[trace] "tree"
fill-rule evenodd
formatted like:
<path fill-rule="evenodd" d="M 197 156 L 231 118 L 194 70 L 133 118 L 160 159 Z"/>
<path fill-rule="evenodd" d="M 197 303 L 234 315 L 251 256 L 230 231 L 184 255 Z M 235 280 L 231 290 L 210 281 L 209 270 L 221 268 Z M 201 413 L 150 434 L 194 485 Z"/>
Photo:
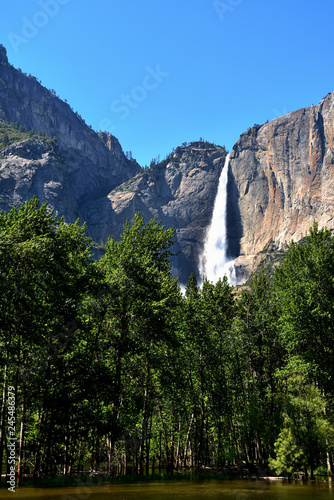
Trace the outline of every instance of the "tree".
<path fill-rule="evenodd" d="M 145 224 L 144 220 L 137 212 L 131 224 L 126 222 L 120 242 L 110 238 L 106 246 L 106 252 L 97 266 L 104 276 L 107 290 L 105 297 L 106 309 L 103 326 L 107 345 L 107 363 L 112 374 L 113 381 L 112 390 L 109 399 L 105 401 L 109 409 L 109 418 L 112 423 L 109 439 L 110 453 L 117 441 L 125 430 L 125 422 L 131 420 L 133 425 L 140 417 L 140 435 L 139 468 L 141 472 L 144 453 L 144 445 L 148 432 L 147 425 L 153 410 L 151 401 L 154 397 L 154 374 L 166 345 L 174 342 L 173 321 L 176 307 L 180 300 L 180 292 L 176 281 L 171 275 L 169 258 L 171 254 L 170 248 L 173 244 L 174 229 L 166 229 L 154 219 Z M 130 411 L 133 415 L 126 413 L 124 403 L 129 398 L 135 403 Z M 145 455 L 149 454 L 148 447 Z"/>
<path fill-rule="evenodd" d="M 282 408 L 286 425 L 291 428 L 294 435 L 296 443 L 303 452 L 305 467 L 305 476 L 308 477 L 306 466 L 310 468 L 311 479 L 314 479 L 314 471 L 317 463 L 326 462 L 326 453 L 329 447 L 333 447 L 333 434 L 334 428 L 326 415 L 326 400 L 317 386 L 310 382 L 310 378 L 307 365 L 303 364 L 299 361 L 295 361 L 291 360 L 290 364 L 277 373 L 283 384 L 284 397 L 282 401 Z"/>
<path fill-rule="evenodd" d="M 186 287 L 185 296 L 180 324 L 180 337 L 181 347 L 180 356 L 183 368 L 181 378 L 187 389 L 187 394 L 184 399 L 184 413 L 188 416 L 184 426 L 192 430 L 185 442 L 184 464 L 187 462 L 187 450 L 191 449 L 191 460 L 198 468 L 203 464 L 208 465 L 213 455 L 219 464 L 224 456 L 223 443 L 223 434 L 229 427 L 229 412 L 230 396 L 228 384 L 228 371 L 230 363 L 229 348 L 229 332 L 233 317 L 234 301 L 232 294 L 232 289 L 228 284 L 227 279 L 220 280 L 214 285 L 205 279 L 201 289 L 197 285 L 195 276 L 191 275 Z"/>
<path fill-rule="evenodd" d="M 290 428 L 285 428 L 280 433 L 274 445 L 276 454 L 276 459 L 269 459 L 269 464 L 271 468 L 275 470 L 278 475 L 284 474 L 290 477 L 297 472 L 304 469 L 306 462 L 302 449 L 298 446 Z"/>
<path fill-rule="evenodd" d="M 329 423 L 333 422 L 334 412 L 333 402 L 334 360 L 334 239 L 327 228 L 319 229 L 317 223 L 314 223 L 307 238 L 297 244 L 293 243 L 282 265 L 277 271 L 274 278 L 274 291 L 278 314 L 278 329 L 284 354 L 286 376 L 293 380 L 303 377 L 304 396 L 290 397 L 290 409 L 299 423 L 299 428 L 305 444 L 304 450 L 312 475 L 315 466 L 321 454 L 327 454 L 327 464 L 331 469 L 332 459 L 332 446 L 327 438 L 327 445 L 320 436 L 324 434 L 319 429 L 327 425 L 320 417 L 320 413 Z"/>
<path fill-rule="evenodd" d="M 232 372 L 234 400 L 234 411 L 233 428 L 237 429 L 235 439 L 238 443 L 238 447 L 246 451 L 245 459 L 249 468 L 253 469 L 255 465 L 266 468 L 268 463 L 268 459 L 282 421 L 280 403 L 275 373 L 280 366 L 281 350 L 276 328 L 276 311 L 273 303 L 271 287 L 264 274 L 260 273 L 254 277 L 249 289 L 243 290 L 237 305 L 233 326 L 233 334 L 231 345 L 234 354 L 232 360 Z"/>
<path fill-rule="evenodd" d="M 232 447 L 230 430 L 233 419 L 231 410 L 233 406 L 232 387 L 230 375 L 232 358 L 231 345 L 231 328 L 235 311 L 235 302 L 232 289 L 229 285 L 226 277 L 213 284 L 205 279 L 202 286 L 201 296 L 202 302 L 202 313 L 208 336 L 208 343 L 204 358 L 204 362 L 206 369 L 206 379 L 208 384 L 207 393 L 208 421 L 207 426 L 216 429 L 210 436 L 211 442 L 206 444 L 206 454 L 210 448 L 215 453 L 217 462 L 220 466 Z"/>
<path fill-rule="evenodd" d="M 63 405 L 68 373 L 65 368 L 66 363 L 61 359 L 74 341 L 75 333 L 79 324 L 78 311 L 82 297 L 88 289 L 92 265 L 90 261 L 90 240 L 85 235 L 85 228 L 78 223 L 66 225 L 62 219 L 58 220 L 47 208 L 46 204 L 39 206 L 39 201 L 35 198 L 6 213 L 0 212 L 0 287 L 1 291 L 0 316 L 1 367 L 4 371 L 3 383 L 5 389 L 7 383 L 15 387 L 17 394 L 17 408 L 22 407 L 21 418 L 23 433 L 28 429 L 36 435 L 35 448 L 35 473 L 37 474 L 42 463 L 42 447 L 45 451 L 56 447 L 57 439 L 54 432 L 58 422 L 63 433 Z M 52 457 L 48 456 L 47 460 L 52 462 Z"/>
<path fill-rule="evenodd" d="M 7 132 L 5 132 L 3 136 L 3 137 L 2 141 L 5 147 L 7 147 L 8 146 L 10 141 L 9 142 L 9 137 Z"/>
<path fill-rule="evenodd" d="M 279 314 L 279 328 L 283 345 L 286 350 L 286 355 L 299 357 L 311 366 L 314 376 L 326 393 L 333 395 L 334 381 L 334 257 L 334 240 L 329 230 L 325 229 L 319 230 L 317 223 L 314 223 L 309 236 L 303 243 L 297 244 L 293 243 L 282 266 L 278 269 L 275 275 L 274 286 Z"/>

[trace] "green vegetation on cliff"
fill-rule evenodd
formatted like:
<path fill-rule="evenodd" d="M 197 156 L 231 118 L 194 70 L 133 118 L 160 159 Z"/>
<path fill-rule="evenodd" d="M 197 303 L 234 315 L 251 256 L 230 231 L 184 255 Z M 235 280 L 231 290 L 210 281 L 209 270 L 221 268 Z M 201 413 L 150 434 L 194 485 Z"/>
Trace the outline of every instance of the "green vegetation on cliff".
<path fill-rule="evenodd" d="M 34 129 L 27 132 L 25 127 L 16 123 L 8 123 L 0 120 L 0 151 L 15 143 L 23 141 L 31 138 L 36 139 L 42 139 L 50 149 L 55 146 L 57 146 L 57 137 L 48 137 L 40 130 L 37 134 Z"/>
<path fill-rule="evenodd" d="M 20 126 L 17 124 L 10 124 L 0 120 L 0 151 L 14 143 L 22 141 L 30 137 L 30 135 L 26 131 L 24 126 Z"/>

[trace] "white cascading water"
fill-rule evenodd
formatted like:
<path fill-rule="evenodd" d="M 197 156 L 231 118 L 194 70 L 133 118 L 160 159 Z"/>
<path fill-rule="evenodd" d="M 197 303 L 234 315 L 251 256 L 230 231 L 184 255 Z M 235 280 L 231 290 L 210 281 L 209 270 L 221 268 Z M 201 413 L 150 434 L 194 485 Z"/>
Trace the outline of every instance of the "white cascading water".
<path fill-rule="evenodd" d="M 234 260 L 230 260 L 227 255 L 227 229 L 226 225 L 227 213 L 227 187 L 228 181 L 229 155 L 227 155 L 223 169 L 220 176 L 217 194 L 215 200 L 211 223 L 208 229 L 203 253 L 200 262 L 200 271 L 202 276 L 215 283 L 226 275 L 230 285 L 236 285 L 237 283 L 234 264 Z"/>

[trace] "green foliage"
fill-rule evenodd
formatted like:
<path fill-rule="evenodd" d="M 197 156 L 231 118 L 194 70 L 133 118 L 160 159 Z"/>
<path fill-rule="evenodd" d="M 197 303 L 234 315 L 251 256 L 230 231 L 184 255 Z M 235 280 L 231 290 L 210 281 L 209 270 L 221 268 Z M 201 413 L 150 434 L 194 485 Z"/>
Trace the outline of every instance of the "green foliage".
<path fill-rule="evenodd" d="M 26 139 L 29 137 L 24 127 L 17 126 L 17 129 L 13 124 L 9 124 L 1 120 L 0 121 L 0 151 L 12 144 Z"/>
<path fill-rule="evenodd" d="M 41 439 L 46 431 L 44 426 L 52 425 L 54 436 L 49 438 L 49 446 L 54 446 L 58 451 L 63 440 L 61 432 L 57 431 L 71 407 L 71 402 L 75 396 L 70 389 L 71 373 L 74 369 L 68 365 L 68 350 L 74 350 L 76 331 L 79 326 L 78 309 L 83 295 L 87 290 L 91 275 L 90 250 L 90 240 L 84 235 L 84 228 L 77 223 L 68 225 L 62 219 L 58 220 L 47 208 L 46 204 L 39 206 L 38 199 L 33 199 L 7 213 L 0 212 L 0 284 L 1 292 L 0 315 L 0 340 L 1 350 L 0 365 L 10 381 L 9 385 L 15 385 L 18 391 L 17 396 L 24 409 L 21 416 L 25 421 L 28 436 L 27 443 L 34 443 L 35 439 Z M 43 427 L 36 415 L 46 412 Z"/>
<path fill-rule="evenodd" d="M 113 467 L 123 465 L 125 455 L 133 473 L 143 474 L 153 463 L 170 471 L 184 467 L 200 470 L 203 466 L 246 467 L 253 473 L 269 465 L 278 472 L 290 476 L 302 469 L 311 471 L 311 478 L 318 467 L 330 466 L 334 452 L 333 357 L 333 240 L 330 232 L 313 226 L 309 237 L 299 245 L 292 244 L 284 262 L 271 280 L 262 272 L 255 275 L 249 287 L 236 295 L 225 278 L 214 284 L 204 278 L 200 287 L 194 275 L 189 278 L 184 297 L 170 269 L 174 232 L 154 219 L 146 223 L 139 213 L 125 224 L 120 240 L 108 239 L 103 257 L 94 264 L 91 259 L 91 243 L 79 223 L 65 224 L 35 198 L 6 213 L 0 213 L 0 364 L 4 391 L 10 385 L 15 386 L 17 401 L 17 426 L 24 434 L 19 454 L 21 464 L 33 466 L 34 479 L 41 475 L 55 475 L 60 468 L 65 474 L 84 467 L 101 468 L 111 475 Z M 4 434 L 0 431 L 0 459 L 5 448 Z M 0 410 L 4 416 L 7 403 L 3 400 Z"/>
<path fill-rule="evenodd" d="M 276 271 L 279 266 L 281 266 L 286 256 L 288 250 L 287 246 L 280 248 L 271 241 L 259 254 L 264 255 L 256 270 L 254 274 L 250 276 L 245 285 L 250 285 L 254 277 L 260 273 L 263 273 L 268 281 L 272 282 Z"/>
<path fill-rule="evenodd" d="M 281 407 L 281 399 L 274 372 L 279 368 L 282 351 L 275 326 L 276 318 L 276 310 L 272 300 L 271 285 L 262 272 L 254 277 L 249 290 L 243 290 L 237 305 L 238 311 L 234 318 L 233 329 L 234 333 L 233 340 L 235 356 L 234 364 L 236 403 L 236 408 L 242 407 L 244 412 L 239 412 L 238 419 L 239 425 L 242 430 L 243 445 L 249 449 L 248 455 L 253 463 L 255 459 L 255 450 L 260 449 L 260 454 L 272 453 L 273 445 L 282 422 Z"/>
<path fill-rule="evenodd" d="M 56 136 L 52 138 L 45 135 L 46 132 L 40 131 L 36 134 L 35 130 L 33 129 L 27 132 L 25 125 L 21 125 L 17 122 L 12 124 L 0 120 L 0 151 L 13 144 L 19 142 L 32 138 L 38 138 L 43 140 L 50 148 L 57 146 L 58 140 Z"/>
<path fill-rule="evenodd" d="M 305 465 L 305 457 L 301 448 L 299 448 L 290 428 L 284 428 L 280 433 L 274 445 L 276 454 L 276 459 L 270 459 L 269 462 L 270 467 L 275 470 L 278 475 L 284 474 L 290 477 L 297 472 L 304 469 Z"/>
<path fill-rule="evenodd" d="M 284 407 L 286 421 L 292 429 L 298 444 L 302 449 L 311 472 L 311 478 L 314 479 L 314 474 L 315 464 L 320 462 L 321 456 L 324 456 L 327 445 L 333 445 L 333 434 L 334 428 L 326 416 L 326 400 L 317 386 L 309 381 L 311 378 L 308 373 L 308 367 L 301 361 L 298 362 L 299 370 L 291 370 L 291 364 L 285 374 L 284 379 L 285 393 L 283 409 Z M 286 376 L 289 370 L 291 375 Z"/>
<path fill-rule="evenodd" d="M 334 241 L 329 230 L 325 229 L 319 230 L 316 222 L 310 230 L 310 235 L 307 241 L 300 245 L 293 243 L 282 266 L 276 271 L 274 284 L 277 303 L 280 314 L 279 327 L 283 344 L 289 357 L 293 355 L 301 356 L 305 361 L 311 365 L 321 386 L 333 394 L 334 368 L 334 326 L 333 322 L 334 312 Z"/>
<path fill-rule="evenodd" d="M 327 477 L 331 475 L 331 474 L 328 468 L 322 465 L 320 465 L 320 466 L 316 468 L 315 473 L 314 471 L 315 476 L 327 476 Z"/>

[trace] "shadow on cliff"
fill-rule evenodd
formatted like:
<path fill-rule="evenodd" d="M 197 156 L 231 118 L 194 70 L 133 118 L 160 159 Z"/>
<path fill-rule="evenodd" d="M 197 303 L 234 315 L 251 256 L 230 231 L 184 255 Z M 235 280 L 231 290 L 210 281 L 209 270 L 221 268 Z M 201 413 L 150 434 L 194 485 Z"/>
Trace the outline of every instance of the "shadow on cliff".
<path fill-rule="evenodd" d="M 243 235 L 243 229 L 240 210 L 238 201 L 239 199 L 239 194 L 238 190 L 232 170 L 230 168 L 228 175 L 227 198 L 227 221 L 226 219 L 227 227 L 228 246 L 227 250 L 228 256 L 232 259 L 237 258 L 240 254 L 240 250 L 241 246 L 240 242 Z"/>

